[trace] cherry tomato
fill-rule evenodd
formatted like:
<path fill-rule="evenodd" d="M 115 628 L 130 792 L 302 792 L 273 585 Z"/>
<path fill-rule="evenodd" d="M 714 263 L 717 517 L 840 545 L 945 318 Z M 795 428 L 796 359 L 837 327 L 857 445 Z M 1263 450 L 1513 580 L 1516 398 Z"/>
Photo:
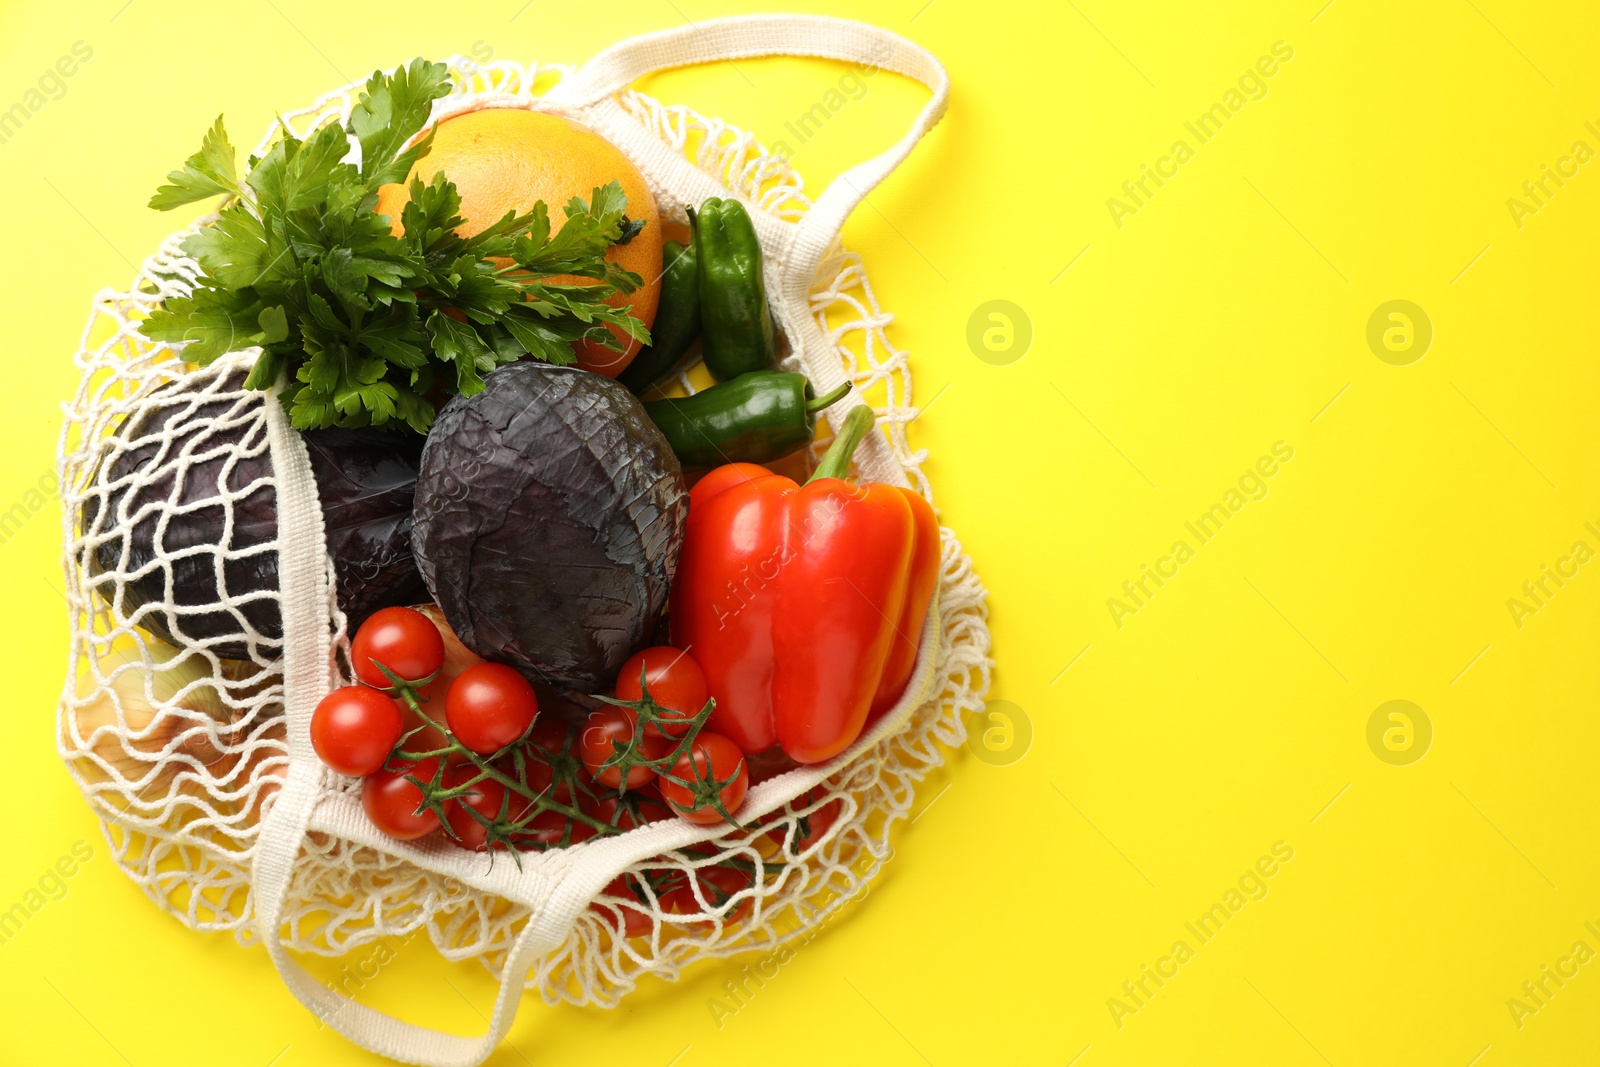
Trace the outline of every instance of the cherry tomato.
<path fill-rule="evenodd" d="M 672 818 L 673 814 L 662 802 L 646 793 L 636 793 L 619 800 L 615 797 L 604 798 L 585 806 L 585 810 L 599 820 L 626 832 L 643 825 Z"/>
<path fill-rule="evenodd" d="M 458 741 L 468 749 L 481 755 L 490 755 L 521 739 L 533 724 L 538 712 L 537 698 L 530 683 L 510 666 L 486 662 L 469 667 L 459 675 L 448 691 L 445 703 L 445 714 L 447 725 Z"/>
<path fill-rule="evenodd" d="M 405 777 L 409 775 L 430 782 L 437 770 L 438 760 L 431 758 L 395 772 L 381 770 L 367 777 L 363 782 L 362 805 L 367 815 L 380 830 L 397 839 L 410 840 L 424 836 L 440 827 L 438 816 L 432 811 L 416 812 L 422 801 L 422 792 Z"/>
<path fill-rule="evenodd" d="M 311 738 L 314 749 L 325 764 L 338 773 L 354 777 L 363 777 L 380 769 L 403 733 L 404 717 L 400 705 L 386 694 L 364 686 L 347 686 L 332 691 L 320 701 L 313 713 L 311 724 Z"/>
<path fill-rule="evenodd" d="M 632 810 L 625 813 L 617 824 L 625 830 L 655 822 L 667 820 L 673 818 L 673 812 L 658 797 L 645 794 L 635 796 Z"/>
<path fill-rule="evenodd" d="M 487 828 L 466 809 L 471 808 L 491 821 L 500 819 L 503 800 L 510 793 L 505 816 L 507 822 L 514 823 L 522 819 L 533 804 L 528 799 L 502 785 L 492 778 L 486 778 L 472 786 L 470 792 L 448 803 L 446 818 L 459 846 L 479 852 L 487 851 Z M 479 774 L 471 763 L 462 763 L 446 771 L 445 783 L 452 787 L 461 785 Z M 505 849 L 506 843 L 502 841 L 495 845 L 495 849 Z M 511 774 L 510 767 L 500 767 L 504 773 Z M 513 846 L 523 835 L 515 834 Z"/>
<path fill-rule="evenodd" d="M 572 798 L 571 782 L 565 780 L 556 785 L 554 780 L 555 774 L 554 769 L 545 754 L 529 751 L 525 760 L 525 777 L 529 786 L 535 793 L 568 804 Z"/>
<path fill-rule="evenodd" d="M 539 812 L 528 819 L 527 815 L 534 803 L 512 791 L 507 816 L 509 822 L 525 822 L 523 828 L 512 834 L 511 846 L 519 851 L 576 844 L 594 837 L 598 832 L 588 824 L 557 811 L 549 810 Z M 578 806 L 579 810 L 593 818 L 602 819 L 607 817 L 596 810 L 593 802 L 585 798 Z M 497 807 L 492 814 L 485 812 L 492 818 L 499 816 Z M 470 815 L 462 811 L 461 818 L 471 819 Z M 510 767 L 502 767 L 505 773 L 511 774 Z M 536 788 L 538 784 L 529 782 Z"/>
<path fill-rule="evenodd" d="M 404 749 L 413 752 L 435 751 L 448 745 L 448 738 L 443 730 L 430 725 L 404 701 L 397 701 L 401 708 L 404 722 L 404 732 L 410 735 L 403 744 Z M 427 715 L 436 722 L 441 721 L 443 713 L 443 704 L 422 704 Z"/>
<path fill-rule="evenodd" d="M 701 779 L 721 781 L 732 778 L 719 792 L 719 801 L 731 816 L 744 801 L 748 789 L 749 777 L 743 754 L 731 740 L 719 734 L 702 731 L 694 741 L 691 752 L 680 759 L 670 772 L 671 776 L 692 785 L 687 786 L 665 778 L 658 783 L 662 797 L 682 818 L 698 825 L 714 825 L 725 821 L 716 809 L 708 804 L 695 810 L 696 794 Z"/>
<path fill-rule="evenodd" d="M 637 717 L 631 709 L 609 705 L 592 711 L 580 732 L 574 751 L 597 784 L 616 790 L 621 782 L 621 769 L 615 766 L 601 766 L 616 755 L 616 745 L 625 746 L 634 738 L 637 726 Z M 651 759 L 662 759 L 671 749 L 664 737 L 648 732 L 640 739 L 639 747 L 645 757 Z M 636 766 L 629 769 L 626 788 L 639 788 L 656 776 L 650 767 Z"/>
<path fill-rule="evenodd" d="M 625 830 L 672 816 L 659 802 L 645 798 L 622 800 L 612 797 L 598 799 L 584 796 L 577 803 L 578 810 L 588 817 L 605 824 L 615 825 Z M 559 845 L 565 835 L 567 844 L 575 844 L 597 836 L 599 832 L 587 823 L 554 811 L 546 811 L 534 817 L 530 824 L 529 840 L 548 845 Z"/>
<path fill-rule="evenodd" d="M 542 795 L 548 792 L 551 798 L 564 804 L 572 801 L 572 782 L 577 779 L 587 784 L 587 775 L 575 756 L 568 752 L 570 724 L 547 708 L 540 715 L 521 745 L 525 760 L 525 772 L 528 784 L 533 790 Z"/>
<path fill-rule="evenodd" d="M 536 749 L 547 755 L 557 755 L 567 750 L 569 744 L 570 722 L 558 715 L 551 714 L 540 717 L 525 738 L 525 748 Z"/>
<path fill-rule="evenodd" d="M 369 617 L 359 628 L 351 645 L 352 666 L 359 681 L 381 689 L 389 689 L 392 683 L 374 663 L 380 663 L 405 681 L 422 681 L 440 670 L 445 658 L 445 646 L 438 629 L 428 617 L 412 608 L 395 606 L 381 609 Z"/>
<path fill-rule="evenodd" d="M 648 934 L 653 926 L 653 918 L 639 907 L 596 900 L 590 905 L 590 909 L 600 914 L 615 930 L 620 917 L 622 935 L 630 938 Z M 643 904 L 644 900 L 637 882 L 639 876 L 635 874 L 625 874 L 615 877 L 603 890 L 603 894 Z"/>
<path fill-rule="evenodd" d="M 709 696 L 708 684 L 700 665 L 685 652 L 669 646 L 655 646 L 636 653 L 625 662 L 618 676 L 615 690 L 617 699 L 632 702 L 642 699 L 641 674 L 648 689 L 651 700 L 661 708 L 665 718 L 691 720 L 707 703 Z M 687 721 L 680 725 L 661 723 L 659 732 L 679 739 L 690 729 Z"/>
<path fill-rule="evenodd" d="M 454 837 L 454 843 L 463 848 L 474 851 L 486 851 L 488 829 L 470 813 L 475 811 L 492 822 L 500 817 L 501 807 L 506 791 L 504 787 L 492 779 L 486 779 L 473 785 L 468 793 L 446 803 L 446 821 Z M 446 784 L 453 785 L 460 783 L 451 781 L 451 775 L 447 773 Z M 471 777 L 470 773 L 457 776 L 461 780 Z"/>
<path fill-rule="evenodd" d="M 474 810 L 493 822 L 500 817 L 501 804 L 506 792 L 505 788 L 494 779 L 487 778 L 471 786 L 471 791 L 445 804 L 445 821 L 454 836 L 453 842 L 463 848 L 475 851 L 485 851 L 487 844 L 487 828 L 476 820 L 468 809 Z M 467 761 L 447 766 L 443 781 L 445 786 L 455 788 L 478 776 L 477 768 Z"/>
<path fill-rule="evenodd" d="M 567 845 L 579 843 L 595 836 L 597 831 L 585 823 L 571 819 L 557 811 L 544 811 L 534 816 L 525 833 L 518 835 L 519 840 L 550 846 L 562 845 L 564 837 Z"/>
<path fill-rule="evenodd" d="M 660 896 L 663 909 L 676 914 L 685 915 L 716 912 L 727 904 L 731 897 L 755 884 L 753 872 L 719 864 L 700 867 L 694 872 L 705 905 L 697 897 L 687 875 L 680 874 L 675 878 L 673 887 Z M 720 916 L 724 922 L 738 921 L 750 913 L 753 907 L 753 898 L 746 898 L 734 910 Z"/>
<path fill-rule="evenodd" d="M 768 832 L 768 837 L 782 848 L 786 847 L 789 855 L 798 855 L 822 838 L 842 813 L 844 806 L 843 800 L 837 798 L 794 822 L 794 840 L 789 844 L 790 823 L 781 822 Z M 818 786 L 789 804 L 791 810 L 802 809 L 823 798 L 828 793 L 824 787 Z"/>

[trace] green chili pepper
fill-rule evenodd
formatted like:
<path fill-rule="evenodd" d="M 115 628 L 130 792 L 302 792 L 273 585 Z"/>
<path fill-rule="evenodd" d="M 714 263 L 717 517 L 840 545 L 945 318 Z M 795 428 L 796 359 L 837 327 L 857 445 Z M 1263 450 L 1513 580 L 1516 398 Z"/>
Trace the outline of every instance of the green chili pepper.
<path fill-rule="evenodd" d="M 652 344 L 640 351 L 618 380 L 637 395 L 671 374 L 700 333 L 701 321 L 697 251 L 691 239 L 689 246 L 670 240 L 663 244 L 663 275 L 657 314 L 651 329 Z"/>
<path fill-rule="evenodd" d="M 694 235 L 699 260 L 700 300 L 703 331 L 702 351 L 706 367 L 716 379 L 723 382 L 744 373 L 770 369 L 776 362 L 775 330 L 764 287 L 761 249 L 752 221 L 738 200 L 711 198 L 702 203 Z"/>
<path fill-rule="evenodd" d="M 659 428 L 684 466 L 709 467 L 731 462 L 769 462 L 791 453 L 813 440 L 815 414 L 843 397 L 851 387 L 847 382 L 819 398 L 803 374 L 774 371 L 752 371 L 687 397 L 651 401 L 644 405 L 647 414 Z"/>

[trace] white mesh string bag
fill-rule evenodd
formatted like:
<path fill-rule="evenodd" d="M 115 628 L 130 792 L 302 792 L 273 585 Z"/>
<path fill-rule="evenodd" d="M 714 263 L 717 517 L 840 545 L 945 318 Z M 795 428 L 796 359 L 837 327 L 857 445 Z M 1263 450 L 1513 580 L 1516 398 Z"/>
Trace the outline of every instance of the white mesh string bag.
<path fill-rule="evenodd" d="M 58 748 L 104 826 L 118 864 L 154 901 L 189 925 L 263 943 L 296 997 L 353 1042 L 400 1061 L 441 1066 L 479 1064 L 508 1030 L 525 986 L 552 1002 L 613 1005 L 647 974 L 671 980 L 695 960 L 757 950 L 771 952 L 812 930 L 863 889 L 889 854 L 890 828 L 910 810 L 918 784 L 965 735 L 962 713 L 980 710 L 990 673 L 984 591 L 952 531 L 942 528 L 942 574 L 906 697 L 841 757 L 752 786 L 736 831 L 669 820 L 611 837 L 495 863 L 439 838 L 400 843 L 374 828 L 359 805 L 359 783 L 324 769 L 309 744 L 310 713 L 329 689 L 349 682 L 346 620 L 339 609 L 317 493 L 305 447 L 275 396 L 241 387 L 256 350 L 237 351 L 201 369 L 136 330 L 154 304 L 189 291 L 198 271 L 178 246 L 190 229 L 168 239 L 125 291 L 99 293 L 77 357 L 83 382 L 69 405 L 60 446 L 71 667 L 58 713 Z M 931 492 L 904 430 L 914 416 L 906 355 L 894 347 L 860 260 L 837 242 L 845 217 L 943 114 L 948 78 L 932 55 L 892 33 L 824 17 L 766 16 L 715 21 L 623 41 L 580 68 L 451 60 L 453 93 L 435 103 L 433 120 L 479 107 L 523 107 L 565 114 L 606 136 L 637 164 L 667 218 L 709 196 L 739 195 L 753 209 L 788 369 L 805 371 L 821 393 L 849 379 L 856 387 L 837 410 L 872 399 L 881 433 L 870 434 L 856 457 L 858 476 Z M 628 89 L 638 78 L 667 67 L 772 54 L 814 56 L 889 69 L 924 82 L 933 94 L 907 135 L 883 155 L 850 169 L 812 203 L 796 173 L 742 130 Z M 447 959 L 479 958 L 502 982 L 488 1032 L 477 1039 L 444 1034 L 382 1015 L 313 980 L 288 951 L 338 956 L 378 939 L 421 931 Z M 231 531 L 262 525 L 263 504 L 274 519 L 248 552 L 168 537 L 172 518 L 205 507 Z M 218 589 L 214 602 L 140 601 L 151 575 L 206 574 Z M 283 117 L 299 137 L 328 121 L 345 122 L 362 86 L 357 82 Z M 649 932 L 625 937 L 621 898 L 605 888 L 624 873 L 643 895 Z M 728 898 L 691 873 L 733 859 L 752 869 L 749 884 Z M 242 638 L 154 639 L 223 612 Z M 668 870 L 688 876 L 695 904 L 667 911 L 652 888 Z M 274 558 L 277 580 L 264 590 L 247 578 Z M 156 547 L 149 559 L 130 549 L 136 531 Z M 818 813 L 836 815 L 824 833 L 806 833 Z"/>

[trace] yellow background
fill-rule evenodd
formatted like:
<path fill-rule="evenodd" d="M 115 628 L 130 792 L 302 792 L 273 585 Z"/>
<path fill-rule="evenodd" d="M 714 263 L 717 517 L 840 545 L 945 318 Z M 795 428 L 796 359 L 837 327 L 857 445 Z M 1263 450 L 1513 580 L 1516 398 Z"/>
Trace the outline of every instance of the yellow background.
<path fill-rule="evenodd" d="M 988 762 L 958 752 L 896 836 L 897 857 L 864 903 L 814 941 L 719 1029 L 707 1006 L 737 965 L 707 964 L 676 985 L 649 983 L 614 1012 L 526 1005 L 496 1063 L 815 1063 L 825 1056 L 887 1064 L 1570 1064 L 1600 1056 L 1600 963 L 1588 963 L 1519 1028 L 1506 1003 L 1581 940 L 1600 951 L 1600 862 L 1594 847 L 1599 564 L 1590 563 L 1519 627 L 1506 602 L 1580 540 L 1600 549 L 1595 410 L 1600 163 L 1589 163 L 1519 228 L 1505 202 L 1600 124 L 1593 5 L 1345 0 L 1225 5 L 861 0 L 828 8 L 902 31 L 943 58 L 955 83 L 948 117 L 848 226 L 931 408 L 915 429 L 945 522 L 959 531 L 992 593 L 996 696 L 1033 738 Z M 348 4 L 4 1 L 0 6 L 0 106 L 9 106 L 80 39 L 95 55 L 0 151 L 0 281 L 7 366 L 0 431 L 0 511 L 49 471 L 79 332 L 96 289 L 116 285 L 177 221 L 143 207 L 218 112 L 248 145 L 277 110 L 419 53 L 577 62 L 628 34 L 747 9 L 703 0 Z M 0 907 L 10 907 L 79 839 L 96 855 L 0 952 L 0 1059 L 8 1063 L 297 1065 L 364 1061 L 290 998 L 260 951 L 183 930 L 118 873 L 53 748 L 51 713 L 65 664 L 54 503 L 1 547 L 8 759 Z M 815 61 L 753 61 L 656 77 L 645 88 L 777 139 L 844 71 Z M 448 965 L 418 941 L 362 992 L 367 1003 L 460 1033 L 482 1030 L 492 984 L 477 964 Z M 925 94 L 886 73 L 796 155 L 812 188 L 898 137 Z M 1383 763 L 1367 745 L 1367 719 L 1389 699 L 1414 701 L 1433 724 L 1432 749 L 1408 767 Z M 1007 366 L 981 361 L 966 343 L 968 316 L 992 299 L 1013 301 L 1032 320 L 1031 350 Z M 1393 298 L 1424 308 L 1435 338 L 1420 362 L 1390 366 L 1367 347 L 1368 316 Z M 1197 546 L 1184 529 L 1280 440 L 1295 454 L 1209 545 Z M 1294 55 L 1207 145 L 1184 130 L 1280 40 Z M 1279 840 L 1294 854 L 1208 945 L 1185 931 Z M 1106 602 L 1183 537 L 1197 553 L 1119 629 Z M 1182 137 L 1196 154 L 1119 229 L 1106 203 Z M 1106 1003 L 1182 938 L 1196 954 L 1120 1028 Z"/>

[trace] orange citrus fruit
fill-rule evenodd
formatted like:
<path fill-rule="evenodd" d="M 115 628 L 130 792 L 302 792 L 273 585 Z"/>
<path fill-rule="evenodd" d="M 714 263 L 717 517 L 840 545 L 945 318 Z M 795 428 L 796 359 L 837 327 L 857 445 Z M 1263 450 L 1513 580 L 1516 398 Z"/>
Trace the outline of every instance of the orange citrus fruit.
<path fill-rule="evenodd" d="M 553 231 L 566 221 L 562 208 L 574 195 L 589 200 L 595 188 L 617 180 L 627 197 L 627 217 L 644 222 L 644 227 L 629 243 L 611 247 L 606 258 L 643 278 L 642 286 L 630 294 L 615 293 L 608 301 L 614 307 L 628 306 L 647 327 L 653 324 L 659 298 L 663 239 L 656 204 L 641 173 L 615 146 L 584 126 L 562 117 L 516 108 L 487 108 L 448 118 L 436 126 L 430 152 L 414 166 L 405 184 L 386 185 L 379 190 L 377 211 L 388 216 L 395 233 L 401 232 L 400 220 L 412 177 L 428 182 L 441 170 L 455 185 L 461 198 L 462 236 L 472 236 L 511 212 L 526 213 L 541 199 L 547 206 Z M 613 332 L 626 346 L 622 354 L 587 340 L 574 345 L 580 367 L 614 378 L 628 366 L 641 346 L 613 328 Z M 552 282 L 580 284 L 590 279 L 554 275 Z"/>

